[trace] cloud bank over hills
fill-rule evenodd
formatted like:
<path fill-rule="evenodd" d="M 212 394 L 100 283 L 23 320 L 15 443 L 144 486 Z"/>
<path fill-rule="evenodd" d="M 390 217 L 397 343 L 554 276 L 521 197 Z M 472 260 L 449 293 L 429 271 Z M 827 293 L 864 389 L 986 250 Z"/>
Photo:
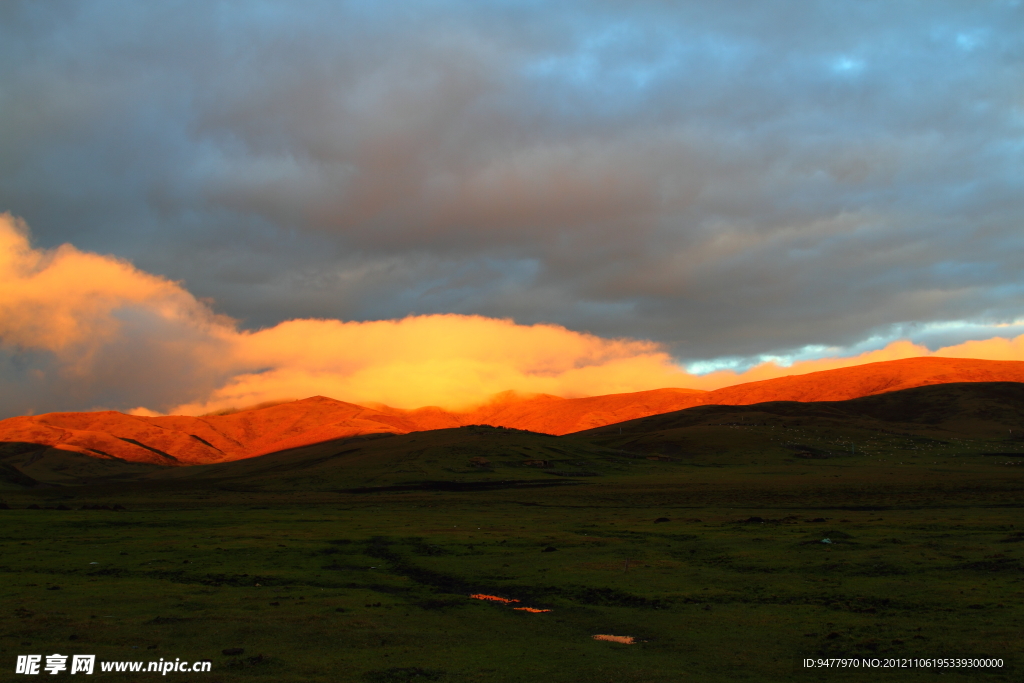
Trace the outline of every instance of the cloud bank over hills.
<path fill-rule="evenodd" d="M 724 371 L 698 376 L 686 372 L 661 343 L 629 338 L 605 338 L 551 324 L 520 325 L 511 320 L 449 314 L 363 322 L 298 318 L 251 332 L 189 293 L 181 284 L 144 272 L 123 259 L 82 251 L 68 244 L 49 251 L 32 247 L 26 224 L 8 215 L 0 218 L 0 378 L 6 388 L 0 401 L 0 416 L 101 408 L 195 415 L 220 410 L 318 395 L 359 404 L 378 403 L 406 409 L 435 405 L 456 409 L 472 408 L 502 391 L 575 397 L 631 392 L 668 387 L 712 389 L 733 384 L 885 360 L 929 355 L 1007 360 L 1024 360 L 1024 336 L 977 341 L 932 352 L 904 340 L 867 354 L 799 363 L 787 368 L 769 362 L 742 373 Z"/>

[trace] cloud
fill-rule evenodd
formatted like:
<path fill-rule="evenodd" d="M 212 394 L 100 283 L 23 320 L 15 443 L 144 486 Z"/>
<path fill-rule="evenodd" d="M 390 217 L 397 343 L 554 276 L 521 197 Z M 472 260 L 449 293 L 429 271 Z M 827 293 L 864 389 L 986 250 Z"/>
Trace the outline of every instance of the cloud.
<path fill-rule="evenodd" d="M 763 362 L 741 372 L 726 370 L 688 377 L 686 387 L 711 390 L 742 383 L 766 380 L 784 376 L 805 374 L 871 363 L 921 357 L 937 357 L 1024 361 L 1024 334 L 1012 338 L 1000 337 L 969 341 L 939 348 L 933 351 L 925 346 L 904 339 L 890 342 L 883 348 L 848 356 L 836 356 L 800 361 L 785 365 L 773 361 Z"/>
<path fill-rule="evenodd" d="M 785 366 L 775 361 L 763 362 L 741 372 L 727 370 L 708 373 L 695 377 L 689 387 L 711 390 L 742 383 L 766 380 L 784 376 L 805 374 L 871 363 L 934 355 L 929 349 L 906 340 L 898 340 L 887 344 L 884 348 L 849 356 L 836 356 L 800 361 Z M 943 354 L 952 357 L 974 357 L 951 354 Z M 1024 353 L 1019 358 L 1024 359 Z"/>
<path fill-rule="evenodd" d="M 1024 360 L 1024 334 L 1011 339 L 1000 337 L 996 337 L 984 340 L 970 340 L 961 344 L 940 349 L 933 354 L 937 356 L 973 358 L 989 360 Z"/>
<path fill-rule="evenodd" d="M 355 402 L 381 402 L 408 408 L 429 404 L 464 407 L 504 390 L 573 396 L 630 391 L 676 384 L 687 376 L 657 343 L 632 339 L 606 339 L 554 325 L 518 325 L 510 320 L 448 314 L 366 322 L 313 319 L 290 320 L 259 331 L 240 330 L 233 320 L 217 315 L 177 283 L 143 272 L 121 259 L 83 252 L 67 244 L 50 251 L 31 248 L 25 224 L 6 214 L 0 218 L 0 343 L 9 357 L 32 371 L 13 374 L 7 366 L 9 386 L 25 384 L 30 391 L 5 391 L 2 408 L 7 414 L 101 407 L 196 414 L 219 409 L 320 394 Z"/>
<path fill-rule="evenodd" d="M 513 321 L 461 315 L 433 315 L 372 322 L 347 322 L 327 320 L 298 320 L 285 322 L 267 330 L 240 333 L 235 341 L 236 358 L 243 363 L 268 367 L 265 371 L 238 375 L 202 402 L 178 407 L 175 411 L 194 414 L 285 398 L 300 398 L 320 394 L 358 403 L 376 402 L 406 408 L 434 405 L 458 408 L 472 406 L 504 390 L 572 396 L 623 392 L 676 385 L 688 378 L 665 351 L 651 342 L 623 339 L 606 339 L 552 325 L 517 325 Z"/>
<path fill-rule="evenodd" d="M 126 261 L 109 256 L 85 253 L 68 244 L 47 252 L 30 248 L 27 224 L 7 214 L 0 214 L 0 336 L 10 346 L 45 349 L 65 358 L 89 358 L 101 347 L 109 344 L 123 332 L 133 311 L 143 312 L 171 323 L 187 321 L 191 325 L 224 324 L 178 285 L 139 270 Z"/>
<path fill-rule="evenodd" d="M 436 404 L 449 408 L 467 408 L 506 390 L 574 397 L 672 387 L 711 389 L 739 383 L 887 360 L 930 355 L 1024 361 L 1024 336 L 973 341 L 932 350 L 905 340 L 862 354 L 805 360 L 784 366 L 772 361 L 742 372 L 721 371 L 700 375 L 687 373 L 662 343 L 628 338 L 606 338 L 551 324 L 518 324 L 512 320 L 453 314 L 425 315 L 374 321 L 294 319 L 255 331 L 241 329 L 233 319 L 218 315 L 179 284 L 142 271 L 122 259 L 81 251 L 68 244 L 48 251 L 31 247 L 26 224 L 8 215 L 0 216 L 0 354 L 0 376 L 6 388 L 0 403 L 0 414 L 7 415 L 105 407 L 145 413 L 195 414 L 321 394 L 356 403 L 382 403 L 407 409 Z"/>
<path fill-rule="evenodd" d="M 1024 304 L 1020 151 L 1021 9 L 1009 3 L 939 3 L 924 12 L 912 4 L 770 2 L 729 6 L 704 2 L 421 3 L 179 2 L 171 9 L 152 3 L 99 0 L 88 4 L 9 2 L 0 7 L 0 142 L 0 208 L 27 217 L 43 247 L 72 242 L 85 251 L 115 254 L 188 289 L 255 331 L 296 318 L 379 320 L 448 313 L 558 325 L 608 338 L 650 338 L 681 361 L 786 355 L 807 345 L 851 349 L 868 339 L 928 341 L 908 328 L 958 320 L 985 326 L 1017 319 Z"/>
<path fill-rule="evenodd" d="M 215 314 L 176 283 L 141 271 L 122 259 L 83 252 L 68 244 L 49 251 L 31 248 L 26 224 L 7 214 L 0 215 L 0 374 L 6 386 L 0 411 L 10 414 L 105 406 L 128 407 L 133 401 L 160 403 L 173 395 L 185 396 L 212 390 L 232 367 L 223 361 L 235 329 L 233 321 Z"/>

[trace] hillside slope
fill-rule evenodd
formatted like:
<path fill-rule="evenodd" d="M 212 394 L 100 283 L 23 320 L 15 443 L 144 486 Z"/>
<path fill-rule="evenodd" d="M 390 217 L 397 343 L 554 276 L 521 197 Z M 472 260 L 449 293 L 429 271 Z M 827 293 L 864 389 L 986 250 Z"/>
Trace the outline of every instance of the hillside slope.
<path fill-rule="evenodd" d="M 673 388 L 572 399 L 548 395 L 521 396 L 510 391 L 471 411 L 453 412 L 430 406 L 410 411 L 383 406 L 362 406 L 319 396 L 282 404 L 223 415 L 143 417 L 109 411 L 85 413 L 57 413 L 0 420 L 0 442 L 70 451 L 96 458 L 170 466 L 226 462 L 358 435 L 389 433 L 397 434 L 478 424 L 485 424 L 562 435 L 701 405 L 741 405 L 777 401 L 839 401 L 930 385 L 971 382 L 1024 382 L 1024 362 L 936 358 L 919 358 L 877 363 L 743 384 L 708 392 Z"/>
<path fill-rule="evenodd" d="M 0 442 L 38 444 L 100 458 L 116 459 L 170 466 L 204 464 L 242 459 L 303 445 L 358 435 L 381 433 L 403 433 L 419 430 L 418 424 L 403 417 L 323 397 L 312 398 L 224 415 L 198 417 L 182 416 L 150 417 L 133 416 L 111 411 L 84 413 L 53 413 L 37 416 L 11 418 L 0 422 Z"/>
<path fill-rule="evenodd" d="M 875 363 L 741 384 L 723 388 L 705 394 L 705 404 L 742 405 L 774 401 L 840 401 L 928 385 L 970 382 L 1024 382 L 1024 362 L 949 358 L 913 358 Z"/>

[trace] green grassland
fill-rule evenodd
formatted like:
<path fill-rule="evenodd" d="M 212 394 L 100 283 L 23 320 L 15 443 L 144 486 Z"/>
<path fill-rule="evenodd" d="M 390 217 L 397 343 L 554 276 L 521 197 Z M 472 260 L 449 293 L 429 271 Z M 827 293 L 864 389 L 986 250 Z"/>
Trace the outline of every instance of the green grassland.
<path fill-rule="evenodd" d="M 13 443 L 0 450 L 8 509 L 0 510 L 0 639 L 4 675 L 13 680 L 15 654 L 96 654 L 102 660 L 210 659 L 212 673 L 167 675 L 175 681 L 551 681 L 555 682 L 1021 680 L 1024 628 L 1024 442 L 1011 433 L 1021 421 L 1024 386 L 996 384 L 930 387 L 841 403 L 699 408 L 560 437 L 483 426 L 329 443 L 236 463 L 193 468 L 94 470 L 62 454 L 61 471 L 51 474 L 37 464 L 58 456 Z M 1006 666 L 993 670 L 878 669 L 808 670 L 800 662 L 819 657 L 915 658 L 999 657 Z M 152 680 L 154 674 L 96 673 L 101 680 Z M 594 634 L 633 635 L 634 645 L 592 640 Z M 469 598 L 478 592 L 520 601 L 506 604 Z"/>

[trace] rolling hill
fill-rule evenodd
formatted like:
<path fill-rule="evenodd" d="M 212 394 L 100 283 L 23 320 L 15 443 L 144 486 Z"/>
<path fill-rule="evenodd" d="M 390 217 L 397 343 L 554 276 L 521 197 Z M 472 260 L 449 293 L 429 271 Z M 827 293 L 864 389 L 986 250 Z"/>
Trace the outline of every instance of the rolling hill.
<path fill-rule="evenodd" d="M 609 448 L 684 459 L 703 458 L 720 459 L 723 455 L 748 453 L 755 457 L 774 452 L 818 459 L 864 456 L 886 458 L 898 453 L 908 461 L 926 452 L 939 457 L 970 454 L 1018 459 L 1024 457 L 1024 382 L 971 382 L 929 385 L 840 401 L 801 402 L 777 401 L 744 405 L 707 405 L 639 419 L 576 433 L 572 437 Z"/>
<path fill-rule="evenodd" d="M 640 392 L 570 399 L 547 395 L 522 396 L 508 391 L 471 411 L 451 412 L 432 406 L 409 411 L 385 406 L 362 406 L 319 396 L 282 404 L 219 415 L 144 417 L 109 411 L 16 417 L 0 421 L 0 443 L 9 444 L 4 448 L 42 458 L 51 450 L 74 453 L 96 459 L 164 466 L 198 465 L 233 461 L 361 435 L 400 434 L 481 424 L 563 435 L 698 406 L 739 405 L 781 401 L 841 401 L 937 384 L 991 382 L 1024 382 L 1024 362 L 937 358 L 919 358 L 878 363 L 743 384 L 708 392 L 672 388 Z"/>
<path fill-rule="evenodd" d="M 697 406 L 560 436 L 507 428 L 476 425 L 395 434 L 383 432 L 326 440 L 244 459 L 191 467 L 172 467 L 95 458 L 65 450 L 15 443 L 0 445 L 0 488 L 19 490 L 40 484 L 64 486 L 100 485 L 137 490 L 331 491 L 342 493 L 401 491 L 477 491 L 613 481 L 648 476 L 667 481 L 698 469 L 760 465 L 787 471 L 802 461 L 825 460 L 839 467 L 861 468 L 866 476 L 873 467 L 930 462 L 1002 464 L 1024 460 L 1024 382 L 987 382 L 931 385 L 842 401 L 806 402 L 780 401 L 734 406 L 719 405 Z"/>
<path fill-rule="evenodd" d="M 738 467 L 761 464 L 785 470 L 805 461 L 827 461 L 832 465 L 870 470 L 878 461 L 914 463 L 938 460 L 998 463 L 1024 460 L 1024 383 L 998 382 L 931 385 L 842 401 L 806 402 L 782 401 L 736 406 L 699 406 L 561 436 L 483 426 L 452 428 L 390 436 L 377 435 L 316 444 L 230 463 L 194 468 L 161 469 L 145 476 L 148 482 L 175 480 L 186 485 L 242 485 L 247 490 L 329 490 L 350 492 L 486 490 L 603 482 L 648 477 L 673 479 L 696 467 Z"/>

